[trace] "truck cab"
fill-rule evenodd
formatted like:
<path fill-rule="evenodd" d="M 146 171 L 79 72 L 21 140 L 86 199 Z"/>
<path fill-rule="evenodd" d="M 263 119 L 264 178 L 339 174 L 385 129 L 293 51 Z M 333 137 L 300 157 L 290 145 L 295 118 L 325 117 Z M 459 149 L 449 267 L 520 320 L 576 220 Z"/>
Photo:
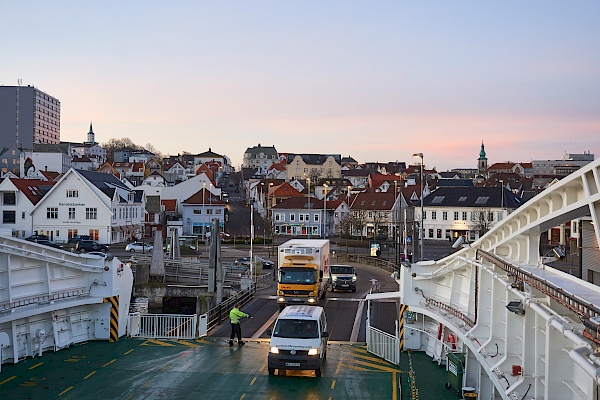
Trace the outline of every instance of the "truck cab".
<path fill-rule="evenodd" d="M 330 265 L 330 273 L 329 282 L 332 292 L 336 290 L 351 290 L 352 292 L 356 292 L 356 283 L 357 277 L 356 270 L 353 266 L 347 265 Z"/>
<path fill-rule="evenodd" d="M 277 369 L 281 373 L 287 370 L 314 370 L 317 377 L 321 376 L 323 364 L 326 357 L 327 343 L 328 339 L 327 324 L 324 310 L 321 306 L 293 305 L 283 309 L 276 321 L 271 334 L 270 347 L 268 358 L 268 371 L 271 376 Z"/>

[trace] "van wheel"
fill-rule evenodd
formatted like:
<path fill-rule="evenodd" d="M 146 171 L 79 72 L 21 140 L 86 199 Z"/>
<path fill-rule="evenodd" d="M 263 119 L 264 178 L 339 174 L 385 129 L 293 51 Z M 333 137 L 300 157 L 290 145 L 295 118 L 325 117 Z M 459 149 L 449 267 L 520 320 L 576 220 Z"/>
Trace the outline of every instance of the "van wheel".
<path fill-rule="evenodd" d="M 274 375 L 275 373 L 275 368 L 268 368 L 268 371 L 269 375 Z"/>
<path fill-rule="evenodd" d="M 356 292 L 356 288 L 353 288 L 352 291 L 353 293 Z"/>
<path fill-rule="evenodd" d="M 320 377 L 321 375 L 321 368 L 317 368 L 319 369 L 315 369 L 315 375 L 316 377 Z"/>

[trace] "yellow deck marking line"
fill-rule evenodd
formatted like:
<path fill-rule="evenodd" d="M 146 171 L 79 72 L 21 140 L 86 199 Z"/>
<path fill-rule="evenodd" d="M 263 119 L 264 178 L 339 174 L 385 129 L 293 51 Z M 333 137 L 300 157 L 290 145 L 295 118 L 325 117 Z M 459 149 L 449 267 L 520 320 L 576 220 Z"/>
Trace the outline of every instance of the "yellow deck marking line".
<path fill-rule="evenodd" d="M 354 356 L 361 359 L 373 361 L 374 362 L 385 363 L 385 365 L 382 365 L 388 367 L 393 368 L 393 364 L 389 365 L 391 364 L 385 360 L 382 359 L 374 356 L 373 357 L 360 354 L 355 354 Z"/>
<path fill-rule="evenodd" d="M 63 391 L 58 394 L 58 396 L 61 396 L 69 391 L 75 387 L 73 386 L 71 386 L 69 387 Z"/>
<path fill-rule="evenodd" d="M 127 397 L 126 400 L 131 400 L 133 396 L 131 395 Z"/>
<path fill-rule="evenodd" d="M 32 387 L 37 385 L 39 383 L 37 382 L 24 382 L 19 385 L 19 386 Z"/>
<path fill-rule="evenodd" d="M 366 372 L 374 372 L 373 370 L 356 366 L 354 365 L 346 364 L 342 364 L 344 367 L 352 370 Z"/>
<path fill-rule="evenodd" d="M 98 371 L 93 371 L 82 379 L 86 380 L 87 379 L 96 373 Z"/>
<path fill-rule="evenodd" d="M 261 368 L 260 367 L 259 372 L 262 372 L 266 369 L 267 365 L 268 364 L 263 364 Z"/>
<path fill-rule="evenodd" d="M 118 360 L 116 359 L 112 359 L 112 360 L 101 366 L 104 367 L 105 367 L 115 362 L 116 361 Z"/>
<path fill-rule="evenodd" d="M 155 344 L 156 345 L 168 347 L 172 347 L 175 346 L 174 344 L 161 341 L 157 340 L 149 339 L 150 340 L 146 340 L 142 345 L 147 345 L 147 343 Z"/>
<path fill-rule="evenodd" d="M 333 390 L 335 388 L 336 380 L 334 379 L 331 384 L 331 385 L 330 389 Z"/>
<path fill-rule="evenodd" d="M 146 388 L 149 384 L 151 382 L 147 381 L 142 385 L 142 388 Z"/>
<path fill-rule="evenodd" d="M 187 341 L 181 340 L 180 340 L 176 342 L 179 343 L 189 347 L 201 347 L 198 345 Z"/>
<path fill-rule="evenodd" d="M 251 386 L 254 384 L 257 379 L 257 377 L 254 377 L 251 382 L 250 385 Z"/>
<path fill-rule="evenodd" d="M 336 368 L 335 375 L 338 375 L 342 365 L 342 359 L 340 359 Z"/>
<path fill-rule="evenodd" d="M 161 372 L 164 371 L 170 367 L 168 365 L 164 365 L 161 369 Z"/>
<path fill-rule="evenodd" d="M 361 347 L 359 348 L 352 348 L 351 351 L 354 352 L 358 352 L 362 353 L 369 354 L 366 348 Z"/>
<path fill-rule="evenodd" d="M 134 351 L 134 349 L 131 349 L 126 352 L 123 354 L 127 355 Z"/>
<path fill-rule="evenodd" d="M 240 400 L 243 400 L 245 398 L 246 394 L 245 392 L 243 395 L 242 393 L 242 397 L 241 395 Z"/>
<path fill-rule="evenodd" d="M 361 365 L 373 368 L 379 371 L 388 372 L 397 372 L 398 370 L 391 368 L 382 366 L 375 364 L 370 363 L 356 359 L 351 362 Z M 370 370 L 374 372 L 372 369 Z"/>
<path fill-rule="evenodd" d="M 393 371 L 392 376 L 393 381 L 392 384 L 392 391 L 393 389 L 392 396 L 392 400 L 397 400 L 397 381 L 396 377 L 397 373 Z"/>
<path fill-rule="evenodd" d="M 0 381 L 0 385 L 1 385 L 5 383 L 10 381 L 11 380 L 15 379 L 18 376 L 13 376 L 9 378 L 1 382 Z"/>
<path fill-rule="evenodd" d="M 42 362 L 39 363 L 31 367 L 29 367 L 29 370 L 32 370 L 38 367 L 44 363 Z"/>

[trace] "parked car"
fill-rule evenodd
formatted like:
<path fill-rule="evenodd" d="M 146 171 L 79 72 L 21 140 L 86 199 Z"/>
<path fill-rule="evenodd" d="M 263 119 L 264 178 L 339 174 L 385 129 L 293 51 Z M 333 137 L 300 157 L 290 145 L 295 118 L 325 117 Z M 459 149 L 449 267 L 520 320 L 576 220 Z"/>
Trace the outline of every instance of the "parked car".
<path fill-rule="evenodd" d="M 76 244 L 77 243 L 82 240 L 93 240 L 93 238 L 91 236 L 87 235 L 76 235 L 68 239 L 68 243 Z"/>
<path fill-rule="evenodd" d="M 234 261 L 234 265 L 241 266 L 250 266 L 250 257 L 242 257 L 244 258 L 239 258 Z"/>
<path fill-rule="evenodd" d="M 126 245 L 125 250 L 133 253 L 136 252 L 151 252 L 153 248 L 153 246 L 149 244 L 141 242 L 133 242 Z"/>
<path fill-rule="evenodd" d="M 49 237 L 47 235 L 41 234 L 34 234 L 24 239 L 28 241 L 36 242 L 40 240 L 44 240 L 49 241 Z"/>
<path fill-rule="evenodd" d="M 264 259 L 261 257 L 256 257 L 256 261 L 261 261 L 262 263 L 263 269 L 270 269 L 274 268 L 275 264 L 273 261 L 268 260 Z"/>
<path fill-rule="evenodd" d="M 84 252 L 97 251 L 106 252 L 109 250 L 109 246 L 103 244 L 99 244 L 98 242 L 91 240 L 81 240 L 76 244 L 75 248 L 77 251 Z"/>
<path fill-rule="evenodd" d="M 63 249 L 63 246 L 60 244 L 50 241 L 51 240 L 37 239 L 39 240 L 35 241 L 36 243 L 41 244 L 46 246 L 55 248 L 59 249 Z"/>

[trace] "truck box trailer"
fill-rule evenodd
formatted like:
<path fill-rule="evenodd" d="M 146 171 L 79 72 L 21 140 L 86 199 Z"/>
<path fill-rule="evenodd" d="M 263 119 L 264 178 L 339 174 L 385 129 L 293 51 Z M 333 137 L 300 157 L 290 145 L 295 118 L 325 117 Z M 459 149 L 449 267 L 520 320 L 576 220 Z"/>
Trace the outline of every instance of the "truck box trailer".
<path fill-rule="evenodd" d="M 277 300 L 281 308 L 291 304 L 303 304 L 316 305 L 319 299 L 325 297 L 328 285 L 330 254 L 330 242 L 326 239 L 291 239 L 278 247 L 278 277 Z"/>

